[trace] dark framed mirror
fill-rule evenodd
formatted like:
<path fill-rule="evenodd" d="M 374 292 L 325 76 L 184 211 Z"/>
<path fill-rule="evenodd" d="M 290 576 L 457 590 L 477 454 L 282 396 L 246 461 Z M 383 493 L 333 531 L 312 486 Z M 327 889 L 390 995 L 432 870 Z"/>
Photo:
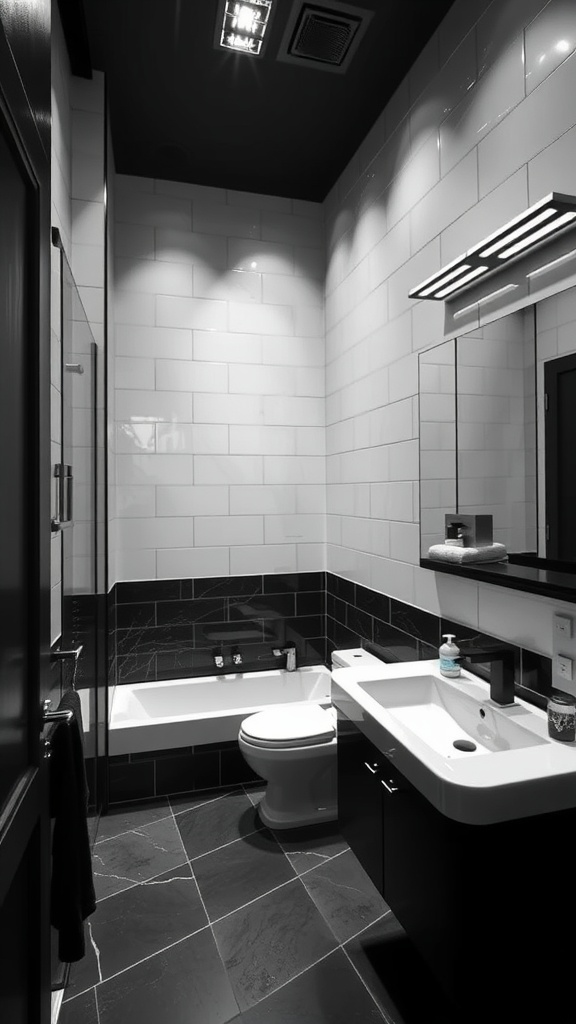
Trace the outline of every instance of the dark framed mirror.
<path fill-rule="evenodd" d="M 574 523 L 576 484 L 576 287 L 571 287 L 452 338 L 419 354 L 420 515 L 421 566 L 576 603 L 576 535 Z M 446 544 L 446 515 L 490 516 L 496 561 L 463 561 Z"/>

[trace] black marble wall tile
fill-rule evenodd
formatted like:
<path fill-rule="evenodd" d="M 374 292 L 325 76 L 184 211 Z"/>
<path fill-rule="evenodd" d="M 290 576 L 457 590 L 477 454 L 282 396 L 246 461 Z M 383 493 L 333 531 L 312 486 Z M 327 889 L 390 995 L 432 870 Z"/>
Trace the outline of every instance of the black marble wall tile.
<path fill-rule="evenodd" d="M 296 595 L 296 613 L 298 616 L 307 615 L 325 615 L 325 595 L 324 591 L 311 591 L 309 592 L 298 592 Z"/>
<path fill-rule="evenodd" d="M 202 597 L 218 598 L 252 596 L 262 593 L 262 576 L 256 575 L 254 576 L 241 576 L 210 578 L 202 578 L 182 582 L 192 584 L 193 595 L 196 600 Z"/>
<path fill-rule="evenodd" d="M 133 654 L 122 656 L 117 656 L 115 660 L 116 682 L 119 684 L 128 683 L 153 681 L 157 679 L 157 662 L 155 654 L 148 653 L 146 654 Z"/>
<path fill-rule="evenodd" d="M 373 632 L 373 626 L 374 620 L 372 616 L 358 608 L 348 604 L 347 609 L 347 616 L 346 623 L 349 629 L 366 641 L 371 641 L 374 639 Z"/>
<path fill-rule="evenodd" d="M 295 615 L 296 603 L 296 596 L 292 593 L 284 594 L 271 594 L 255 595 L 250 598 L 228 598 L 228 605 L 229 617 L 231 621 L 239 621 L 253 618 L 264 619 L 273 619 Z"/>
<path fill-rule="evenodd" d="M 356 583 L 356 607 L 366 612 L 383 621 L 390 621 L 390 598 L 369 589 Z"/>
<path fill-rule="evenodd" d="M 217 750 L 204 753 L 200 750 L 191 754 L 156 760 L 156 796 L 164 795 L 169 793 L 184 792 L 197 789 L 214 788 L 220 786 L 220 756 Z"/>
<path fill-rule="evenodd" d="M 454 634 L 455 642 L 459 647 L 473 649 L 492 648 L 496 646 L 513 652 L 515 665 L 514 672 L 516 684 L 521 682 L 521 652 L 518 646 L 495 638 L 487 634 L 477 631 L 470 627 L 464 627 L 452 620 L 441 619 L 441 636 L 445 634 Z M 467 660 L 462 664 L 471 672 L 488 681 L 490 680 L 491 670 L 490 662 L 477 662 L 471 663 Z"/>
<path fill-rule="evenodd" d="M 375 618 L 374 623 L 374 653 L 385 661 L 390 662 L 419 660 L 418 639 L 389 624 Z"/>
<path fill-rule="evenodd" d="M 286 592 L 319 591 L 324 589 L 325 584 L 324 580 L 325 574 L 322 572 L 304 572 L 300 573 L 276 574 L 264 575 L 263 580 L 264 593 L 275 594 Z"/>
<path fill-rule="evenodd" d="M 341 623 L 327 615 L 327 623 L 326 628 L 330 651 L 337 649 L 346 649 L 362 646 L 361 639 L 358 635 Z"/>
<path fill-rule="evenodd" d="M 405 632 L 437 648 L 440 641 L 440 620 L 438 616 L 406 604 L 395 599 L 390 600 L 390 620 L 391 624 Z"/>
<path fill-rule="evenodd" d="M 224 786 L 233 785 L 254 781 L 259 781 L 260 777 L 254 772 L 246 762 L 237 744 L 234 744 L 232 748 L 224 749 L 220 751 L 220 785 Z"/>
<path fill-rule="evenodd" d="M 345 625 L 348 605 L 342 600 L 331 594 L 326 594 L 326 613 L 329 617 L 342 624 Z"/>
<path fill-rule="evenodd" d="M 226 602 L 224 598 L 215 598 L 192 600 L 167 601 L 157 602 L 157 624 L 166 626 L 189 625 L 202 621 L 215 622 L 224 621 L 227 617 Z"/>
<path fill-rule="evenodd" d="M 348 580 L 334 575 L 327 572 L 327 591 L 340 599 L 345 601 L 350 604 L 355 604 L 355 584 Z"/>
<path fill-rule="evenodd" d="M 146 603 L 127 603 L 118 605 L 116 613 L 116 629 L 128 629 L 156 626 L 156 610 L 157 606 L 155 602 L 148 602 Z"/>
<path fill-rule="evenodd" d="M 542 708 L 546 707 L 547 699 L 552 692 L 552 662 L 550 658 L 522 649 L 521 654 L 521 685 L 518 689 L 518 695 Z"/>
<path fill-rule="evenodd" d="M 148 798 L 155 795 L 154 760 L 141 763 L 115 764 L 109 764 L 109 796 L 110 802 L 121 802 Z"/>
<path fill-rule="evenodd" d="M 181 580 L 146 580 L 144 581 L 134 581 L 117 583 L 115 589 L 116 604 L 127 603 L 139 603 L 151 601 L 178 600 L 181 596 Z"/>

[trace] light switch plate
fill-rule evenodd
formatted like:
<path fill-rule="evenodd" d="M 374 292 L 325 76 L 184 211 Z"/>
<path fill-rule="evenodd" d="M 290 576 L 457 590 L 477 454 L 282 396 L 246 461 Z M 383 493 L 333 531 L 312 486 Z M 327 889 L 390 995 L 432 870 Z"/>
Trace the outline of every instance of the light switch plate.
<path fill-rule="evenodd" d="M 560 678 L 566 680 L 571 681 L 573 677 L 573 660 L 564 656 L 558 655 L 557 660 L 557 670 Z"/>
<path fill-rule="evenodd" d="M 554 627 L 556 634 L 565 638 L 572 638 L 572 621 L 570 617 L 558 614 L 554 615 Z"/>

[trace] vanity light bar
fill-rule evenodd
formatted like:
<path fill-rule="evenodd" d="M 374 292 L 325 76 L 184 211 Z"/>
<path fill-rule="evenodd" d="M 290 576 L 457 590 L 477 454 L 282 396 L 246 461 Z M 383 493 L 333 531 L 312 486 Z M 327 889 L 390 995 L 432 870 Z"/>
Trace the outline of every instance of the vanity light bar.
<path fill-rule="evenodd" d="M 466 252 L 408 292 L 410 298 L 427 298 L 440 300 L 451 297 L 483 276 L 493 273 L 507 262 L 511 262 L 530 249 L 546 242 L 556 233 L 567 229 L 576 218 L 576 197 L 559 193 L 551 193 L 536 204 L 513 219 Z"/>
<path fill-rule="evenodd" d="M 508 292 L 517 289 L 518 285 L 514 283 L 510 283 L 484 296 L 472 303 L 459 309 L 453 313 L 453 319 L 455 320 L 474 310 L 479 306 L 483 305 Z"/>
<path fill-rule="evenodd" d="M 574 249 L 569 252 L 537 268 L 526 275 L 530 279 L 538 276 L 551 270 L 561 264 L 576 257 L 576 249 Z"/>

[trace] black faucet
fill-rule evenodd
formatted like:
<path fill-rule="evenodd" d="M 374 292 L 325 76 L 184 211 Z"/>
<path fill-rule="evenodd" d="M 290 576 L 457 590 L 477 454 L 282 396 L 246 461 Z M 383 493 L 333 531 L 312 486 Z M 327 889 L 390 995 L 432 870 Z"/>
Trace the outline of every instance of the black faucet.
<path fill-rule="evenodd" d="M 491 648 L 465 648 L 460 646 L 460 656 L 459 661 L 467 660 L 471 663 L 491 663 L 490 676 L 490 699 L 502 707 L 513 705 L 515 701 L 514 680 L 514 652 L 508 648 L 497 647 Z"/>

